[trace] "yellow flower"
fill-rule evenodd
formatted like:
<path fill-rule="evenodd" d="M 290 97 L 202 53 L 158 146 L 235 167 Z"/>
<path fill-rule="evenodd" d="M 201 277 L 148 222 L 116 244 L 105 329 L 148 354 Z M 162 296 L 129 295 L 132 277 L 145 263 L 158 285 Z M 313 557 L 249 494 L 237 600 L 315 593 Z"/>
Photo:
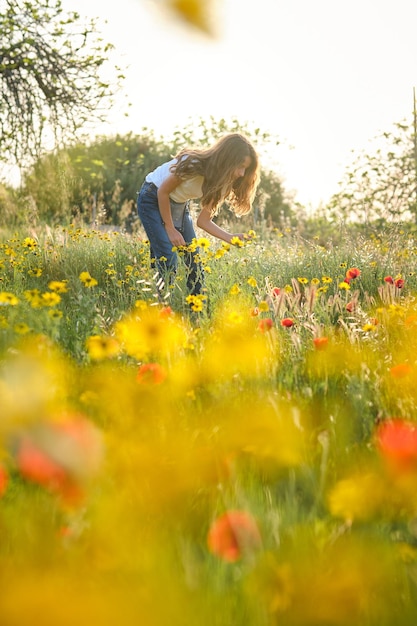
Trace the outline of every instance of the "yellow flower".
<path fill-rule="evenodd" d="M 110 358 L 117 355 L 120 351 L 120 346 L 117 340 L 111 337 L 105 336 L 94 335 L 87 338 L 86 343 L 86 347 L 90 357 L 94 360 L 101 360 L 106 358 Z"/>
<path fill-rule="evenodd" d="M 55 320 L 61 319 L 63 317 L 63 313 L 61 310 L 57 309 L 50 309 L 48 312 L 49 317 L 50 317 Z"/>
<path fill-rule="evenodd" d="M 312 285 L 318 285 L 320 283 L 320 279 L 316 278 L 312 278 L 310 282 L 311 282 Z"/>
<path fill-rule="evenodd" d="M 0 306 L 5 305 L 14 306 L 18 304 L 19 303 L 19 299 L 13 294 L 9 292 L 0 292 Z"/>
<path fill-rule="evenodd" d="M 322 278 L 322 282 L 325 284 L 329 284 L 333 282 L 333 279 L 331 277 L 327 276 L 323 276 Z"/>
<path fill-rule="evenodd" d="M 14 330 L 17 334 L 24 335 L 30 332 L 31 329 L 30 328 L 26 323 L 19 323 L 14 326 Z"/>
<path fill-rule="evenodd" d="M 62 280 L 64 281 L 50 281 L 48 284 L 48 288 L 52 291 L 58 293 L 67 293 L 68 289 L 67 288 L 67 280 Z"/>
<path fill-rule="evenodd" d="M 79 276 L 80 281 L 82 282 L 85 287 L 90 288 L 95 286 L 99 283 L 96 279 L 92 278 L 88 271 L 84 271 L 86 272 L 82 272 Z"/>
<path fill-rule="evenodd" d="M 57 306 L 56 305 L 60 303 L 61 299 L 60 295 L 58 293 L 52 292 L 46 292 L 41 295 L 43 307 L 44 306 L 49 307 Z"/>
<path fill-rule="evenodd" d="M 250 277 L 247 281 L 248 285 L 254 288 L 257 287 L 257 282 L 255 278 L 254 277 Z"/>
<path fill-rule="evenodd" d="M 24 239 L 22 243 L 22 246 L 29 249 L 30 250 L 32 250 L 36 249 L 37 246 L 37 242 L 32 238 L 28 237 Z"/>
<path fill-rule="evenodd" d="M 240 292 L 241 291 L 237 283 L 235 283 L 231 288 L 229 293 L 231 294 L 229 295 L 238 295 Z"/>
<path fill-rule="evenodd" d="M 33 290 L 28 290 L 24 291 L 23 295 L 25 298 L 30 304 L 32 308 L 40 308 L 42 305 L 42 298 L 39 289 L 31 289 Z"/>
<path fill-rule="evenodd" d="M 259 311 L 261 312 L 265 312 L 269 311 L 269 306 L 267 302 L 265 301 L 261 301 L 258 306 Z"/>
<path fill-rule="evenodd" d="M 237 236 L 232 237 L 232 238 L 230 243 L 238 247 L 242 247 L 244 246 L 244 242 Z"/>
<path fill-rule="evenodd" d="M 343 281 L 339 283 L 339 289 L 344 290 L 350 290 L 350 286 L 347 282 Z"/>
<path fill-rule="evenodd" d="M 35 268 L 30 270 L 29 269 L 28 274 L 31 276 L 36 277 L 40 277 L 42 274 L 42 269 L 40 268 Z"/>
<path fill-rule="evenodd" d="M 376 328 L 376 326 L 370 323 L 366 323 L 362 328 L 363 331 L 365 332 L 374 331 Z"/>
<path fill-rule="evenodd" d="M 309 282 L 307 278 L 303 277 L 298 277 L 297 279 L 300 284 L 308 284 L 308 282 Z"/>
<path fill-rule="evenodd" d="M 209 239 L 202 237 L 197 240 L 197 246 L 203 249 L 203 250 L 207 250 L 210 246 L 211 244 L 209 240 Z"/>

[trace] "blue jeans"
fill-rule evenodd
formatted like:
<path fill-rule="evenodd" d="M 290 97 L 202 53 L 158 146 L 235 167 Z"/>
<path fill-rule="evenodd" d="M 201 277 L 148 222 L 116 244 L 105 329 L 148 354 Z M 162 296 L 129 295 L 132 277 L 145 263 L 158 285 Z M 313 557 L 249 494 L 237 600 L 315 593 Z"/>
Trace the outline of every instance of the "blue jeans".
<path fill-rule="evenodd" d="M 156 268 L 163 283 L 171 285 L 176 275 L 178 264 L 178 254 L 172 250 L 172 244 L 167 235 L 163 221 L 160 214 L 157 196 L 157 189 L 155 185 L 145 181 L 139 192 L 137 203 L 138 214 L 150 243 L 151 266 Z M 187 290 L 195 296 L 201 293 L 204 285 L 202 265 L 198 260 L 199 250 L 198 248 L 193 252 L 184 252 L 182 257 L 186 266 Z M 191 243 L 196 236 L 187 203 L 181 232 L 187 245 Z"/>

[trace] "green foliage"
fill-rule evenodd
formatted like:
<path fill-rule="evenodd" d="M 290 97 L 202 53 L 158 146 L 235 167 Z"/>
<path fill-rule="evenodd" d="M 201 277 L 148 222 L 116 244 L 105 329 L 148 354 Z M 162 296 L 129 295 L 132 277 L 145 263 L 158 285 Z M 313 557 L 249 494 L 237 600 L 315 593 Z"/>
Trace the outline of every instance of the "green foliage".
<path fill-rule="evenodd" d="M 92 119 L 96 121 L 105 119 L 116 85 L 102 78 L 102 68 L 107 63 L 112 46 L 103 42 L 97 32 L 96 20 L 85 23 L 76 12 L 65 13 L 60 0 L 0 0 L 0 94 L 0 159 L 7 160 L 13 159 L 19 165 L 30 163 L 39 154 L 46 141 L 56 145 L 57 141 L 75 136 L 79 128 Z M 122 79 L 120 74 L 114 82 Z"/>
<path fill-rule="evenodd" d="M 66 224 L 78 217 L 85 223 L 107 223 L 123 225 L 127 230 L 131 230 L 136 194 L 141 185 L 146 174 L 169 156 L 168 150 L 163 143 L 157 141 L 150 132 L 139 136 L 131 135 L 99 138 L 90 145 L 80 143 L 68 148 L 40 158 L 24 177 L 24 186 L 26 194 L 33 199 L 42 221 L 52 224 Z"/>
<path fill-rule="evenodd" d="M 417 220 L 417 170 L 414 129 L 407 122 L 395 123 L 393 131 L 385 132 L 374 140 L 375 151 L 371 153 L 362 152 L 356 158 L 340 185 L 340 190 L 330 201 L 328 209 L 334 218 L 352 221 L 358 220 L 364 223 L 374 223 L 378 220 L 383 222 Z"/>

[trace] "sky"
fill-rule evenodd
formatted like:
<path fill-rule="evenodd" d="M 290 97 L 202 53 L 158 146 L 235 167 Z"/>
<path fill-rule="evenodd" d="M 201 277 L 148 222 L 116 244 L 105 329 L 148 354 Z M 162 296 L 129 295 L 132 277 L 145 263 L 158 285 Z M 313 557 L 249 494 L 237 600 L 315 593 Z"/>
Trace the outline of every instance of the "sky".
<path fill-rule="evenodd" d="M 417 19 L 417 1 L 411 0 L 215 0 L 216 18 L 213 22 L 215 34 L 212 38 L 185 24 L 164 9 L 164 0 L 63 0 L 63 6 L 87 17 L 97 17 L 104 39 L 114 44 L 118 62 L 125 74 L 124 91 L 119 94 L 117 103 L 109 113 L 109 123 L 97 129 L 98 134 L 138 133 L 146 126 L 165 136 L 199 118 L 235 119 L 277 136 L 281 143 L 273 154 L 268 154 L 268 164 L 283 181 L 283 188 L 294 195 L 296 200 L 308 208 L 314 209 L 328 201 L 355 155 L 369 148 L 371 140 L 382 132 L 391 130 L 394 123 L 404 120 L 412 121 L 413 89 L 417 84 L 417 50 L 415 34 Z M 124 116 L 127 101 L 131 102 L 128 118 Z"/>

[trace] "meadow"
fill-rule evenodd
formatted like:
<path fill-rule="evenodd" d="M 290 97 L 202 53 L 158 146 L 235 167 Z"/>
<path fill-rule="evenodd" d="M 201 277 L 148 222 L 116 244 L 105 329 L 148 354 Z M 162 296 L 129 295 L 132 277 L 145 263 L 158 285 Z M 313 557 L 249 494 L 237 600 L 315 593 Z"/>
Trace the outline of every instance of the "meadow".
<path fill-rule="evenodd" d="M 417 240 L 397 227 L 387 228 L 385 236 L 346 235 L 337 247 L 274 229 L 248 232 L 244 244 L 230 246 L 202 237 L 197 241 L 206 281 L 206 297 L 189 298 L 186 293 L 184 268 L 180 265 L 177 281 L 161 301 L 146 241 L 140 237 L 73 226 L 0 235 L 0 623 L 5 626 L 27 626 L 35 620 L 42 626 L 138 626 L 385 626 L 416 623 L 417 615 L 417 272 Z"/>

